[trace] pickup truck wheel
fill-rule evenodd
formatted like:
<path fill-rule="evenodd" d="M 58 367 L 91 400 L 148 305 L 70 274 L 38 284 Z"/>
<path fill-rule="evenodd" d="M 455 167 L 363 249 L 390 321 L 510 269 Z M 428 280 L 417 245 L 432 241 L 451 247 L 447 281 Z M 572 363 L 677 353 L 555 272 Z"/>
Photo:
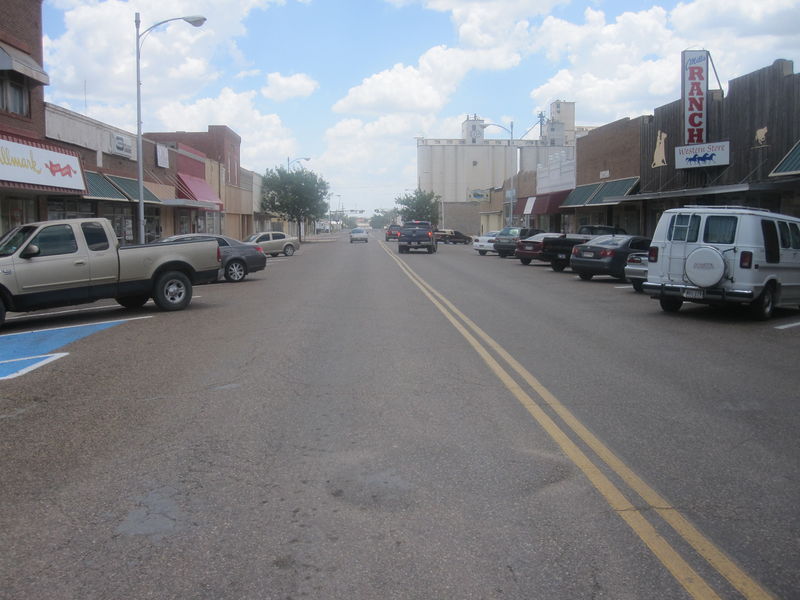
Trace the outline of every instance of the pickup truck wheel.
<path fill-rule="evenodd" d="M 631 282 L 634 290 L 639 293 L 643 293 L 643 281 L 639 280 L 632 280 Z"/>
<path fill-rule="evenodd" d="M 481 256 L 485 256 L 487 253 L 487 251 L 485 250 L 478 250 L 479 255 Z"/>
<path fill-rule="evenodd" d="M 668 296 L 659 298 L 660 305 L 663 311 L 668 312 L 678 312 L 684 302 L 680 298 Z"/>
<path fill-rule="evenodd" d="M 231 260 L 225 268 L 225 279 L 230 282 L 239 282 L 245 279 L 247 272 L 246 265 L 241 260 Z"/>
<path fill-rule="evenodd" d="M 551 262 L 551 267 L 553 271 L 558 272 L 562 272 L 569 265 L 568 261 L 564 260 L 555 260 Z"/>
<path fill-rule="evenodd" d="M 132 309 L 141 307 L 149 300 L 149 296 L 145 295 L 138 296 L 132 296 L 116 298 L 117 303 L 126 308 Z"/>
<path fill-rule="evenodd" d="M 188 277 L 183 273 L 176 271 L 163 273 L 156 281 L 153 292 L 153 300 L 160 309 L 168 311 L 175 311 L 185 309 L 189 304 L 192 297 L 192 286 Z"/>
<path fill-rule="evenodd" d="M 532 260 L 531 258 L 521 258 L 519 259 L 522 264 L 527 266 L 531 264 Z"/>
<path fill-rule="evenodd" d="M 284 249 L 284 253 L 287 257 L 293 255 L 295 250 L 293 245 L 287 245 Z"/>
<path fill-rule="evenodd" d="M 428 254 L 433 254 L 435 251 L 435 247 L 433 246 L 429 246 L 427 249 Z"/>
<path fill-rule="evenodd" d="M 593 274 L 580 272 L 578 275 L 581 280 L 589 281 L 593 278 Z"/>

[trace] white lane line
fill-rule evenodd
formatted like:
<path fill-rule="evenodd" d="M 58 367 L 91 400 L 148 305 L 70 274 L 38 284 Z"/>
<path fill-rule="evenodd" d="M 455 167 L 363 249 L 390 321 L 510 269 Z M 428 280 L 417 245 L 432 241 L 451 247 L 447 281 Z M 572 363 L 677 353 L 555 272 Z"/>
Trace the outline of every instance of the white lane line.
<path fill-rule="evenodd" d="M 777 326 L 776 325 L 775 329 L 783 330 L 781 329 L 787 329 L 800 326 L 800 322 L 794 322 L 796 323 L 791 323 L 783 325 Z"/>

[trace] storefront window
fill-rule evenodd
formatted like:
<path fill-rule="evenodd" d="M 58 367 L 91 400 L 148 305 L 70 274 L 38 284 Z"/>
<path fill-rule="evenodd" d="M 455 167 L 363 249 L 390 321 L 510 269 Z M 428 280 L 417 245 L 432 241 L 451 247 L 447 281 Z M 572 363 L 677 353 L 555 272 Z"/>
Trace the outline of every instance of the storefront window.
<path fill-rule="evenodd" d="M 48 199 L 48 220 L 52 220 L 74 218 L 89 218 L 97 216 L 95 210 L 91 201 L 77 200 Z"/>
<path fill-rule="evenodd" d="M 0 231 L 5 232 L 12 228 L 26 223 L 39 221 L 36 211 L 36 203 L 34 199 L 10 198 L 3 198 L 0 204 Z"/>
<path fill-rule="evenodd" d="M 133 213 L 132 208 L 128 203 L 116 202 L 103 202 L 99 204 L 98 215 L 110 220 L 116 236 L 119 241 L 132 241 L 133 229 Z M 130 232 L 131 240 L 126 240 L 126 232 Z"/>

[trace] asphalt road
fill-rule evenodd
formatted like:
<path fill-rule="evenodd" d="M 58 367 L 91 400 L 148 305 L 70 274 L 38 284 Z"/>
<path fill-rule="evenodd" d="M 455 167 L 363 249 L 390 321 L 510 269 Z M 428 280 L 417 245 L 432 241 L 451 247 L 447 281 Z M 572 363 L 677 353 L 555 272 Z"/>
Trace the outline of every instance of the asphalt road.
<path fill-rule="evenodd" d="M 69 354 L 17 378 L 0 381 L 0 598 L 473 599 L 800 598 L 799 411 L 800 311 L 783 310 L 767 323 L 750 321 L 741 311 L 685 307 L 676 315 L 661 312 L 657 303 L 612 280 L 580 281 L 573 275 L 448 245 L 435 254 L 397 255 L 395 245 L 373 235 L 368 244 L 349 244 L 343 235 L 334 241 L 304 244 L 295 257 L 270 260 L 267 269 L 241 283 L 198 286 L 190 309 L 177 313 L 92 306 L 60 315 L 12 318 L 0 332 L 0 345 L 13 344 L 13 333 L 135 317 L 77 340 L 58 350 Z"/>

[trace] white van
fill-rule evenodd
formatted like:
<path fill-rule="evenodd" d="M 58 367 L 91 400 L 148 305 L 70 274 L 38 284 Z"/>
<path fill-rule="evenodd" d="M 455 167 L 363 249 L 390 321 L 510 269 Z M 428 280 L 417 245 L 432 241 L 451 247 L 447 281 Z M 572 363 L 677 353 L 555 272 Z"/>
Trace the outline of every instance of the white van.
<path fill-rule="evenodd" d="M 665 211 L 657 224 L 649 250 L 647 282 L 643 283 L 643 289 L 655 299 L 659 299 L 662 310 L 669 312 L 677 312 L 684 301 L 708 304 L 744 303 L 750 306 L 754 317 L 762 320 L 769 319 L 775 306 L 800 306 L 800 219 L 757 208 L 717 206 L 687 206 Z"/>

